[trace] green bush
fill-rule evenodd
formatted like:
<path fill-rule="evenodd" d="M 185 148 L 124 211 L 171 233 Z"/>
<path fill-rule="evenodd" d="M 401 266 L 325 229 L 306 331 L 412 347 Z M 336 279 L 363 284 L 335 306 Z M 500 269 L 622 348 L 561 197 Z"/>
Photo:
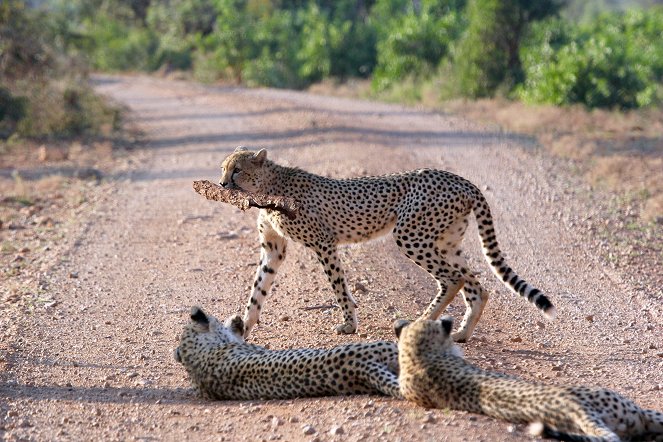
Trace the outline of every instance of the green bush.
<path fill-rule="evenodd" d="M 26 115 L 26 111 L 27 101 L 25 97 L 15 96 L 6 88 L 0 86 L 0 140 L 6 139 L 14 133 L 16 126 Z"/>
<path fill-rule="evenodd" d="M 450 5 L 446 8 L 441 8 L 439 3 L 451 3 L 453 2 L 422 2 L 422 11 L 416 11 L 409 9 L 406 13 L 397 15 L 389 21 L 387 26 L 380 30 L 377 45 L 377 64 L 373 78 L 373 86 L 375 90 L 382 91 L 399 83 L 406 77 L 418 77 L 425 78 L 433 72 L 441 61 L 448 53 L 449 48 L 452 43 L 459 35 L 464 23 L 463 17 L 455 5 Z M 385 11 L 379 5 L 376 14 Z"/>
<path fill-rule="evenodd" d="M 454 55 L 454 69 L 458 90 L 461 95 L 474 98 L 494 95 L 498 88 L 509 90 L 524 79 L 519 52 L 520 45 L 530 25 L 549 16 L 557 14 L 563 3 L 559 0 L 538 0 L 534 2 L 522 0 L 469 0 L 467 11 L 468 19 L 467 31 L 460 41 Z"/>
<path fill-rule="evenodd" d="M 27 138 L 72 137 L 98 134 L 103 127 L 115 128 L 120 115 L 117 110 L 107 105 L 102 98 L 94 94 L 87 82 L 85 66 L 79 60 L 64 53 L 64 38 L 58 38 L 61 28 L 52 15 L 47 15 L 36 9 L 26 7 L 23 1 L 12 1 L 0 3 L 0 139 L 5 140 L 11 137 Z"/>
<path fill-rule="evenodd" d="M 88 35 L 94 43 L 91 57 L 91 61 L 94 68 L 106 71 L 136 71 L 153 69 L 157 65 L 156 61 L 159 44 L 157 36 L 150 29 L 130 26 L 119 21 L 102 15 L 97 17 L 95 21 L 88 23 Z"/>
<path fill-rule="evenodd" d="M 644 10 L 628 10 L 624 15 L 616 14 L 607 15 L 602 18 L 613 23 L 613 26 L 617 26 L 616 32 L 622 32 L 627 38 L 626 52 L 629 59 L 637 60 L 637 62 L 645 66 L 649 66 L 652 70 L 655 80 L 660 82 L 663 78 L 663 6 Z"/>
<path fill-rule="evenodd" d="M 301 64 L 297 57 L 300 46 L 300 42 L 298 38 L 301 27 L 301 19 L 297 14 L 287 10 L 279 10 L 258 19 L 254 16 L 253 29 L 248 46 L 246 56 L 241 66 L 243 79 L 249 86 L 266 86 L 282 88 L 300 88 L 308 83 L 299 71 Z"/>
<path fill-rule="evenodd" d="M 526 82 L 516 90 L 517 95 L 528 102 L 559 104 L 581 103 L 589 107 L 617 107 L 623 109 L 647 106 L 657 102 L 661 69 L 662 48 L 660 37 L 663 33 L 663 16 L 660 8 L 647 18 L 642 14 L 635 12 L 625 14 L 609 14 L 588 25 L 574 26 L 565 24 L 558 20 L 542 23 L 533 30 L 529 43 L 521 50 L 526 76 Z"/>

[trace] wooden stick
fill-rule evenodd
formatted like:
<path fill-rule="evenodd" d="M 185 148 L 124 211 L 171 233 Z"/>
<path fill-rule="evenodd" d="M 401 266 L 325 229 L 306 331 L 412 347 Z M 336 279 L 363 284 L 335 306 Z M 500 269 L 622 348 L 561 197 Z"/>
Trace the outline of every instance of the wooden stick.
<path fill-rule="evenodd" d="M 274 196 L 257 193 L 252 193 L 244 191 L 240 189 L 227 189 L 207 180 L 198 180 L 193 182 L 193 187 L 195 191 L 209 200 L 219 201 L 231 204 L 243 210 L 247 210 L 251 207 L 274 210 L 278 211 L 284 214 L 291 220 L 296 218 L 300 208 L 300 203 L 293 198 L 281 196 Z"/>

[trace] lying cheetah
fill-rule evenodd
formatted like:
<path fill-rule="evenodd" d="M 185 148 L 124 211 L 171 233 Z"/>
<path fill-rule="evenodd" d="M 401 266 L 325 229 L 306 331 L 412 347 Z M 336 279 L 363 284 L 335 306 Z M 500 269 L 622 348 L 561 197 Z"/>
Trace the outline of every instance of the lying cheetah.
<path fill-rule="evenodd" d="M 539 433 L 565 440 L 586 441 L 619 441 L 621 437 L 635 437 L 641 440 L 654 440 L 657 434 L 663 441 L 663 413 L 642 409 L 629 400 L 612 391 L 600 388 L 551 386 L 533 383 L 500 373 L 486 371 L 465 361 L 450 336 L 453 320 L 447 315 L 440 320 L 397 321 L 394 326 L 398 340 L 400 373 L 399 378 L 401 392 L 406 399 L 428 408 L 448 408 L 482 414 L 516 423 L 535 424 L 530 428 Z"/>
<path fill-rule="evenodd" d="M 197 307 L 192 307 L 191 322 L 186 325 L 175 353 L 175 359 L 184 365 L 190 377 L 193 387 L 201 396 L 212 399 L 241 400 L 264 399 L 284 399 L 304 397 L 358 394 L 381 394 L 401 397 L 397 377 L 397 349 L 395 343 L 384 341 L 348 344 L 328 349 L 307 349 L 273 350 L 243 342 L 244 324 L 239 316 L 229 317 L 223 325 L 215 318 Z"/>
<path fill-rule="evenodd" d="M 485 256 L 495 273 L 516 293 L 531 301 L 549 317 L 554 317 L 555 309 L 547 297 L 519 277 L 507 264 L 498 247 L 490 209 L 480 190 L 470 182 L 449 172 L 425 169 L 377 177 L 365 177 L 349 179 L 332 179 L 312 174 L 299 169 L 280 166 L 268 160 L 266 151 L 251 152 L 240 147 L 223 161 L 220 184 L 224 187 L 296 198 L 302 206 L 297 218 L 292 221 L 277 211 L 261 210 L 257 219 L 261 246 L 261 258 L 244 317 L 246 337 L 256 323 L 277 271 L 285 258 L 287 237 L 299 242 L 315 252 L 335 292 L 337 301 L 342 309 L 344 322 L 336 327 L 338 333 L 353 333 L 357 331 L 356 304 L 347 286 L 341 263 L 337 255 L 337 244 L 365 241 L 390 231 L 402 252 L 437 280 L 439 291 L 421 317 L 428 319 L 436 319 L 462 288 L 467 311 L 454 339 L 461 342 L 470 338 L 489 297 L 468 267 L 459 247 L 466 229 L 470 212 L 475 213 Z"/>

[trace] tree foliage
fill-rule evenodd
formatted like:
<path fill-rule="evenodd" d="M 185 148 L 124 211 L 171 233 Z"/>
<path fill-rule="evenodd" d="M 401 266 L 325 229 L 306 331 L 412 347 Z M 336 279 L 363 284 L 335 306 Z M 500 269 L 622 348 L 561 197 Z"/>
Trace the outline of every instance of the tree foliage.
<path fill-rule="evenodd" d="M 343 80 L 353 77 L 371 78 L 375 92 L 397 91 L 405 85 L 435 85 L 446 94 L 479 97 L 501 94 L 534 102 L 567 103 L 581 102 L 589 106 L 637 107 L 654 104 L 659 100 L 663 70 L 663 22 L 659 7 L 644 11 L 632 10 L 595 17 L 584 9 L 577 13 L 579 0 L 149 0 L 49 0 L 49 31 L 30 32 L 31 21 L 15 20 L 13 30 L 24 28 L 25 38 L 0 43 L 27 47 L 43 64 L 58 63 L 51 50 L 54 44 L 69 54 L 85 56 L 94 70 L 191 70 L 196 78 L 207 81 L 225 80 L 246 84 L 300 89 L 328 77 Z M 10 49 L 4 50 L 0 65 L 11 63 Z M 18 0 L 6 0 L 0 8 L 6 14 L 8 4 L 24 4 Z M 582 14 L 582 21 L 559 19 L 570 14 Z M 565 1 L 575 8 L 559 14 Z M 39 43 L 46 32 L 49 45 Z M 15 75 L 21 76 L 17 66 L 9 70 Z M 20 65 L 29 70 L 29 63 Z"/>
<path fill-rule="evenodd" d="M 499 86 L 505 84 L 508 88 L 522 81 L 523 77 L 519 52 L 520 45 L 529 26 L 534 22 L 557 13 L 563 4 L 560 0 L 542 0 L 533 2 L 526 0 L 468 0 L 468 29 L 459 44 L 454 58 L 456 75 L 458 79 L 459 91 L 464 95 L 472 97 L 492 96 Z"/>
<path fill-rule="evenodd" d="M 433 73 L 442 59 L 447 56 L 451 45 L 459 36 L 464 25 L 462 12 L 463 2 L 438 0 L 423 0 L 417 8 L 413 2 L 379 2 L 376 6 L 376 17 L 382 24 L 378 30 L 380 38 L 377 44 L 377 64 L 373 79 L 374 87 L 378 90 L 383 90 L 409 76 L 426 77 Z M 392 14 L 400 9 L 405 12 L 400 14 Z M 391 17 L 384 20 L 384 16 Z"/>
<path fill-rule="evenodd" d="M 633 108 L 651 105 L 660 100 L 660 84 L 663 68 L 663 8 L 656 8 L 647 12 L 635 11 L 607 14 L 592 23 L 576 26 L 556 20 L 542 23 L 534 29 L 528 45 L 522 51 L 525 66 L 526 80 L 517 90 L 518 95 L 527 101 L 560 104 L 582 103 L 589 107 L 606 107 Z"/>
<path fill-rule="evenodd" d="M 106 107 L 103 101 L 93 93 L 86 81 L 86 67 L 80 60 L 66 53 L 65 34 L 60 22 L 44 12 L 27 7 L 24 1 L 8 0 L 0 4 L 0 141 L 13 137 L 70 137 L 96 133 L 104 123 L 114 124 L 117 114 L 113 109 Z"/>

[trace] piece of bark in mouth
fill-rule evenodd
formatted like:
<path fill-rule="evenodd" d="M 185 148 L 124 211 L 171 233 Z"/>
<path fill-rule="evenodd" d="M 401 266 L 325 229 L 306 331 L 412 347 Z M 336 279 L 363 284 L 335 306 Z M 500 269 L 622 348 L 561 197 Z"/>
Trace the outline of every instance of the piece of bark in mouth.
<path fill-rule="evenodd" d="M 246 210 L 252 207 L 275 210 L 284 214 L 290 219 L 295 219 L 300 209 L 300 204 L 294 199 L 289 197 L 268 195 L 260 193 L 253 193 L 244 191 L 240 189 L 228 189 L 220 186 L 207 180 L 198 180 L 193 182 L 193 187 L 195 191 L 209 200 L 219 201 L 231 204 L 243 210 Z"/>

